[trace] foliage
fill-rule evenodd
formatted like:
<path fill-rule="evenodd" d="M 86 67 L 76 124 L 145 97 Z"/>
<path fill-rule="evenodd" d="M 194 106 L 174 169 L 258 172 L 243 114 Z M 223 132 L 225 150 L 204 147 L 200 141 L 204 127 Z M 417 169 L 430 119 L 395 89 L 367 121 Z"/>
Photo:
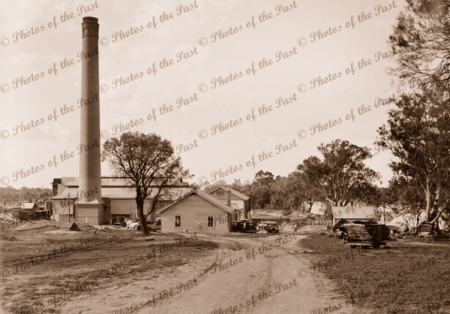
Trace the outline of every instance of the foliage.
<path fill-rule="evenodd" d="M 439 92 L 424 89 L 422 94 L 403 95 L 396 102 L 397 109 L 391 110 L 387 124 L 380 127 L 378 131 L 380 138 L 376 144 L 391 151 L 397 160 L 390 163 L 394 176 L 392 183 L 397 190 L 399 203 L 409 203 L 411 213 L 416 211 L 425 204 L 427 219 L 440 208 L 441 212 L 447 205 L 449 198 L 449 187 L 448 182 L 450 174 L 449 164 L 450 160 L 450 101 L 442 101 Z M 418 201 L 412 194 L 420 192 L 425 202 Z"/>
<path fill-rule="evenodd" d="M 250 192 L 250 196 L 252 200 L 252 204 L 258 208 L 264 208 L 270 205 L 271 201 L 271 192 L 272 192 L 271 188 L 274 181 L 274 175 L 270 172 L 265 172 L 261 170 L 255 176 Z"/>
<path fill-rule="evenodd" d="M 391 73 L 399 77 L 403 82 L 408 81 L 416 85 L 430 89 L 434 89 L 435 85 L 442 85 L 441 89 L 448 97 L 448 93 L 450 86 L 450 13 L 450 0 L 407 0 L 407 5 L 404 12 L 400 13 L 392 35 L 390 36 L 389 41 L 397 66 L 390 69 Z"/>
<path fill-rule="evenodd" d="M 371 158 L 370 150 L 366 147 L 360 147 L 350 143 L 348 141 L 336 140 L 328 144 L 321 144 L 318 148 L 323 156 L 323 161 L 315 156 L 310 157 L 297 167 L 298 171 L 304 176 L 307 188 L 310 192 L 311 196 L 318 200 L 329 202 L 335 206 L 344 206 L 351 202 L 366 202 L 376 189 L 372 184 L 379 178 L 379 174 L 364 165 L 364 160 Z"/>
<path fill-rule="evenodd" d="M 21 205 L 21 202 L 33 202 L 35 203 L 39 202 L 43 202 L 51 199 L 52 195 L 52 190 L 44 188 L 31 188 L 23 187 L 20 189 L 16 189 L 10 186 L 4 188 L 0 188 L 0 204 L 4 207 L 14 206 Z"/>
<path fill-rule="evenodd" d="M 226 186 L 227 186 L 227 182 L 224 180 L 220 180 L 211 185 L 209 184 L 208 183 L 205 187 L 205 191 L 208 193 L 213 190 L 219 187 Z"/>
<path fill-rule="evenodd" d="M 147 235 L 147 226 L 146 222 L 147 216 L 156 210 L 156 204 L 160 201 L 170 202 L 175 199 L 178 195 L 174 195 L 172 189 L 166 189 L 165 187 L 176 184 L 184 178 L 189 177 L 189 171 L 182 168 L 181 157 L 175 157 L 173 148 L 171 144 L 168 140 L 162 140 L 159 135 L 127 132 L 122 134 L 120 138 L 110 138 L 105 142 L 102 154 L 103 160 L 108 159 L 111 167 L 116 175 L 120 177 L 125 177 L 129 179 L 130 188 L 136 189 L 136 202 L 139 216 L 141 220 L 142 232 Z M 151 204 L 146 215 L 144 212 L 144 202 L 149 196 L 151 199 Z"/>
<path fill-rule="evenodd" d="M 301 210 L 309 213 L 315 202 L 330 202 L 334 205 L 339 204 L 344 207 L 348 202 L 363 201 L 374 201 L 378 189 L 371 184 L 379 175 L 364 165 L 363 161 L 371 156 L 369 149 L 351 144 L 347 141 L 337 140 L 327 145 L 321 144 L 318 148 L 324 157 L 323 161 L 314 155 L 307 159 L 292 172 L 286 176 L 275 176 L 270 172 L 262 170 L 255 174 L 253 182 L 243 185 L 240 180 L 236 180 L 229 186 L 225 180 L 221 180 L 212 185 L 208 185 L 205 189 L 209 191 L 218 186 L 225 186 L 230 187 L 250 197 L 252 208 L 265 209 L 263 208 L 282 209 L 284 213 L 288 214 L 295 210 Z M 328 213 L 331 207 L 327 205 Z"/>

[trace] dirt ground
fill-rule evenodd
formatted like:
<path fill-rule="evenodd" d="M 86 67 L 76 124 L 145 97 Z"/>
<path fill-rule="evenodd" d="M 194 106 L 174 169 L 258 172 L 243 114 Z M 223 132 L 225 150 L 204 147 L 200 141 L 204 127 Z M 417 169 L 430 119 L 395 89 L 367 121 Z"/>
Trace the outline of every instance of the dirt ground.
<path fill-rule="evenodd" d="M 337 289 L 330 280 L 319 274 L 309 274 L 307 254 L 298 244 L 304 236 L 288 233 L 277 235 L 231 235 L 155 234 L 149 242 L 140 234 L 132 231 L 116 230 L 97 231 L 93 228 L 85 228 L 80 232 L 60 230 L 53 226 L 43 229 L 28 231 L 9 231 L 1 233 L 2 271 L 0 291 L 4 313 L 62 313 L 66 314 L 97 313 L 196 313 L 214 314 L 229 313 L 304 313 L 319 314 L 324 312 L 326 307 L 328 313 L 369 313 L 369 311 L 347 304 L 344 296 L 336 293 Z M 38 263 L 19 264 L 26 257 L 44 255 L 52 258 L 42 257 Z M 317 226 L 315 232 L 320 231 L 324 226 Z M 81 237 L 94 240 L 79 241 Z"/>

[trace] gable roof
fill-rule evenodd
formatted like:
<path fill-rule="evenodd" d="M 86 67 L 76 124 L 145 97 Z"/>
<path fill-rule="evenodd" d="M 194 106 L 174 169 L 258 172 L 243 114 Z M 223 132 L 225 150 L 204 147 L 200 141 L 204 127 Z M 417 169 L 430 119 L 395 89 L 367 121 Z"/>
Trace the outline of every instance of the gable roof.
<path fill-rule="evenodd" d="M 226 192 L 231 191 L 231 194 L 244 200 L 245 201 L 246 201 L 250 198 L 249 197 L 229 187 L 221 186 L 218 187 L 214 189 L 207 193 L 210 194 L 218 190 L 218 189 L 222 189 L 226 191 Z"/>
<path fill-rule="evenodd" d="M 168 205 L 157 211 L 157 215 L 174 205 L 180 202 L 186 198 L 194 194 L 197 195 L 202 198 L 225 211 L 229 213 L 234 213 L 235 209 L 233 209 L 214 197 L 203 191 L 197 190 L 196 192 L 195 190 L 191 192 L 182 197 L 173 203 Z"/>

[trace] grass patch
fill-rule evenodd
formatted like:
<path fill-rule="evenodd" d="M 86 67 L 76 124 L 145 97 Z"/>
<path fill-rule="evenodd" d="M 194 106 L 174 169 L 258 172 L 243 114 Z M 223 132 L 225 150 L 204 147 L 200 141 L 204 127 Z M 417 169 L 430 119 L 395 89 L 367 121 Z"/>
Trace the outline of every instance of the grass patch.
<path fill-rule="evenodd" d="M 96 293 L 113 286 L 121 286 L 128 282 L 159 277 L 176 270 L 179 266 L 196 261 L 211 255 L 211 251 L 219 248 L 218 244 L 212 242 L 199 240 L 177 241 L 183 237 L 179 235 L 156 235 L 154 241 L 144 241 L 144 235 L 137 233 L 124 231 L 113 233 L 115 239 L 105 244 L 95 242 L 85 244 L 90 248 L 63 254 L 55 260 L 50 260 L 31 267 L 14 275 L 12 269 L 12 264 L 25 257 L 34 256 L 50 251 L 63 245 L 79 244 L 79 237 L 92 238 L 92 233 L 82 232 L 75 234 L 48 234 L 41 230 L 22 232 L 9 232 L 18 238 L 18 243 L 13 250 L 7 238 L 3 237 L 0 246 L 3 268 L 9 270 L 10 276 L 0 277 L 2 305 L 0 306 L 12 313 L 43 313 L 61 313 L 61 306 L 79 295 L 88 295 L 92 292 Z M 49 304 L 49 300 L 57 298 L 64 291 L 70 294 L 70 300 L 60 300 L 55 304 Z M 156 254 L 154 258 L 136 261 L 141 256 L 150 255 Z M 103 271 L 115 264 L 119 266 L 113 270 L 108 272 Z"/>
<path fill-rule="evenodd" d="M 314 251 L 310 253 L 312 265 L 316 265 L 316 270 L 319 262 L 323 265 L 319 270 L 336 283 L 340 291 L 357 306 L 373 309 L 377 313 L 389 313 L 404 314 L 417 310 L 430 313 L 428 309 L 433 309 L 432 313 L 450 313 L 450 255 L 444 256 L 450 252 L 450 245 L 419 245 L 402 241 L 388 243 L 391 249 L 352 249 L 340 239 L 331 238 L 324 234 L 320 234 L 301 240 L 301 246 Z M 353 251 L 353 255 L 348 254 Z"/>

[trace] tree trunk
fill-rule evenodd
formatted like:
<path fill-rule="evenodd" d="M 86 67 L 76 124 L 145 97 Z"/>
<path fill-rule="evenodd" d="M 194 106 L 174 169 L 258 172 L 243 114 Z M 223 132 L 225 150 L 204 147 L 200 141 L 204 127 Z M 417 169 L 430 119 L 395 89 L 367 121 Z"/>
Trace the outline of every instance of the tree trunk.
<path fill-rule="evenodd" d="M 431 200 L 430 182 L 430 178 L 427 177 L 426 182 L 426 192 L 425 190 L 426 196 L 426 216 L 425 218 L 428 223 L 430 218 L 430 213 L 432 205 Z"/>
<path fill-rule="evenodd" d="M 137 198 L 136 197 L 136 201 L 139 217 L 141 224 L 141 230 L 144 235 L 146 235 L 148 234 L 147 227 L 147 222 L 146 215 L 144 215 L 144 203 L 145 199 L 143 199 L 139 194 Z"/>

